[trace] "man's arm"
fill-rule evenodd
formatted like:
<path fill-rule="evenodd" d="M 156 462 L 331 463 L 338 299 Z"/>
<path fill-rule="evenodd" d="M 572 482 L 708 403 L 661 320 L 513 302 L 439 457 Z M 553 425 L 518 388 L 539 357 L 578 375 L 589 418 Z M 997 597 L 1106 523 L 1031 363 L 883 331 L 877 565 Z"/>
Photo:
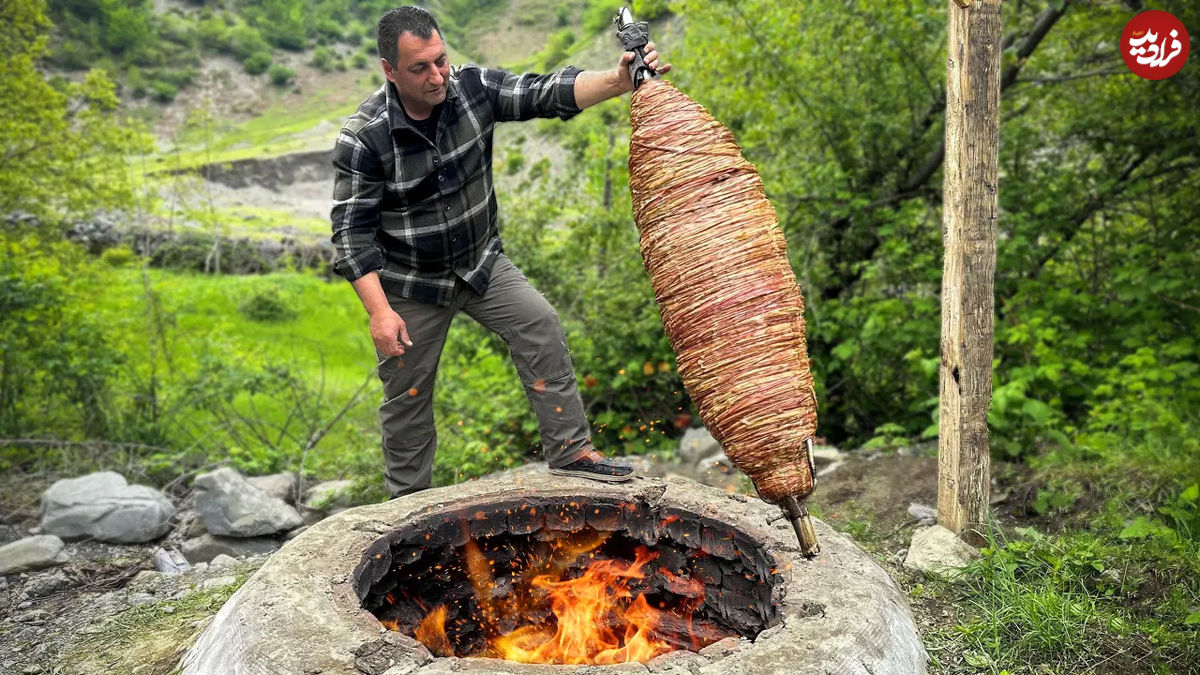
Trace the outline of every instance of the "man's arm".
<path fill-rule="evenodd" d="M 334 191 L 334 204 L 331 214 L 333 230 L 332 242 L 340 255 L 333 268 L 352 283 L 370 319 L 370 333 L 377 349 L 386 356 L 403 355 L 405 345 L 411 346 L 405 322 L 391 307 L 382 288 L 377 271 L 383 264 L 382 257 L 373 242 L 379 221 L 379 206 L 383 193 L 385 180 L 378 156 L 354 133 L 344 129 L 339 135 L 332 157 L 335 170 Z"/>
<path fill-rule="evenodd" d="M 574 91 L 577 107 L 583 109 L 633 90 L 633 83 L 628 67 L 634 57 L 633 52 L 624 52 L 616 69 L 604 71 L 582 71 L 576 76 Z M 670 63 L 660 66 L 658 62 L 658 54 L 652 41 L 646 44 L 646 54 L 645 63 L 660 74 L 665 74 L 671 70 Z"/>

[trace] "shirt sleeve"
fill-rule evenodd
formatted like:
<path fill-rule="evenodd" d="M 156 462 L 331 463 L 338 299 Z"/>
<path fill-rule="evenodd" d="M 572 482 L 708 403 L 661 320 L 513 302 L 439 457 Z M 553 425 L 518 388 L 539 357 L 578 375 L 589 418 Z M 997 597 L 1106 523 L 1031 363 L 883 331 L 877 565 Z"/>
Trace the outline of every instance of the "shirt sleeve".
<path fill-rule="evenodd" d="M 331 212 L 332 240 L 337 257 L 333 265 L 335 272 L 352 282 L 366 274 L 383 268 L 383 257 L 375 245 L 375 237 L 379 224 L 379 206 L 385 189 L 385 178 L 378 155 L 350 130 L 341 129 L 332 154 L 332 161 L 335 171 L 333 195 L 334 203 Z"/>
<path fill-rule="evenodd" d="M 559 70 L 545 75 L 531 74 L 518 75 L 498 69 L 481 69 L 481 81 L 493 104 L 497 121 L 520 121 L 538 117 L 543 118 L 558 117 L 564 120 L 572 118 L 581 111 L 576 102 L 574 90 L 575 80 L 581 69 L 574 66 L 567 66 Z"/>

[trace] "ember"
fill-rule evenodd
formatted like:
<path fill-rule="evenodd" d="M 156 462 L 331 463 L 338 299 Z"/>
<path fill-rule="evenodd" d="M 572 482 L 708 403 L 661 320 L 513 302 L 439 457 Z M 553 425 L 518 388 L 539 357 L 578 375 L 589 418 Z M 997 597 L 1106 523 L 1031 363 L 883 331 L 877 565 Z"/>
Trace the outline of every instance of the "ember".
<path fill-rule="evenodd" d="M 380 539 L 366 553 L 355 574 L 359 597 L 385 627 L 414 636 L 438 656 L 486 656 L 530 663 L 571 664 L 603 664 L 642 662 L 676 649 L 697 650 L 733 634 L 751 637 L 778 620 L 776 605 L 783 588 L 772 571 L 773 561 L 754 543 L 718 521 L 674 509 L 658 510 L 646 503 L 570 500 L 559 503 L 499 503 L 452 514 L 435 514 Z"/>

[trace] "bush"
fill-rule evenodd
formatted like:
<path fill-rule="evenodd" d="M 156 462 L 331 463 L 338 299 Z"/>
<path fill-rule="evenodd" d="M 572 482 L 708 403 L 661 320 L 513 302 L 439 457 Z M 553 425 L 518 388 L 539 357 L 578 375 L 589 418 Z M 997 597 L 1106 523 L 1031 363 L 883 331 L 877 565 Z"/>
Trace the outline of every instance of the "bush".
<path fill-rule="evenodd" d="M 293 80 L 295 76 L 295 71 L 282 65 L 277 64 L 271 66 L 268 71 L 268 76 L 273 84 L 281 87 L 285 86 Z"/>
<path fill-rule="evenodd" d="M 239 303 L 239 312 L 251 320 L 267 323 L 282 322 L 297 316 L 296 310 L 284 298 L 276 286 L 259 289 Z"/>
<path fill-rule="evenodd" d="M 271 65 L 272 61 L 270 54 L 266 52 L 259 52 L 252 55 L 242 63 L 246 73 L 253 75 L 257 75 L 266 72 Z"/>
<path fill-rule="evenodd" d="M 154 93 L 155 99 L 161 102 L 170 102 L 174 100 L 178 93 L 178 87 L 168 82 L 156 79 L 151 84 L 151 88 Z"/>
<path fill-rule="evenodd" d="M 106 264 L 112 267 L 123 267 L 128 266 L 134 262 L 137 257 L 133 250 L 126 246 L 117 246 L 105 250 L 101 255 L 101 261 Z"/>
<path fill-rule="evenodd" d="M 352 58 L 353 67 L 360 69 L 366 69 L 368 62 L 368 56 L 362 52 L 356 52 Z"/>
<path fill-rule="evenodd" d="M 250 26 L 242 24 L 230 29 L 229 50 L 240 60 L 244 60 L 259 52 L 269 52 L 270 46 L 264 39 L 258 30 Z"/>
<path fill-rule="evenodd" d="M 323 72 L 330 72 L 334 66 L 335 56 L 333 52 L 330 48 L 322 46 L 314 50 L 310 64 L 317 68 Z"/>

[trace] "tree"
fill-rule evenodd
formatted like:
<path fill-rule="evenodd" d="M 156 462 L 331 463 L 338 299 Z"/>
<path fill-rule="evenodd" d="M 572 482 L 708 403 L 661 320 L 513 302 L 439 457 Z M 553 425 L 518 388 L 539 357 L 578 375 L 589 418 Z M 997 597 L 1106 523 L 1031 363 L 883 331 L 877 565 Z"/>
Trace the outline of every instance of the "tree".
<path fill-rule="evenodd" d="M 115 88 L 102 71 L 89 71 L 80 83 L 68 83 L 60 90 L 50 85 L 37 69 L 37 61 L 45 55 L 48 24 L 41 0 L 11 0 L 0 6 L 0 78 L 5 84 L 0 96 L 0 215 L 21 211 L 44 217 L 56 217 L 130 205 L 134 199 L 132 183 L 125 156 L 150 149 L 150 137 L 138 128 L 126 125 L 118 118 Z"/>

